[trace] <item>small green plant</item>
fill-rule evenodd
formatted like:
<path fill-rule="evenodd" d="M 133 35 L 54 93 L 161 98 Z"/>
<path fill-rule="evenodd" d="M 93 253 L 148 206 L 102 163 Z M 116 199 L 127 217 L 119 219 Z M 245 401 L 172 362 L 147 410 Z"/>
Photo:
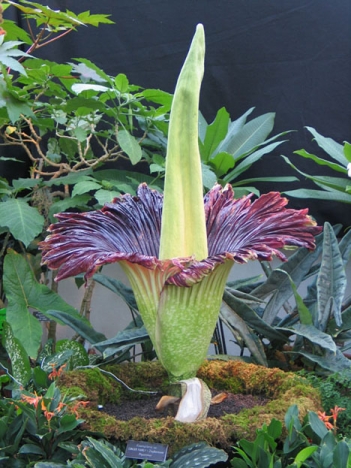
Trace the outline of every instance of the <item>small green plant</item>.
<path fill-rule="evenodd" d="M 303 426 L 299 420 L 297 406 L 293 404 L 285 415 L 285 430 L 287 434 L 284 440 L 282 423 L 274 419 L 270 423 L 257 430 L 257 435 L 253 442 L 243 439 L 234 447 L 235 455 L 231 462 L 232 466 L 236 468 L 308 468 L 348 468 L 351 461 L 351 440 L 346 438 L 340 438 L 335 431 L 337 416 L 340 408 L 335 410 L 333 415 L 327 416 L 323 413 L 317 414 L 313 412 L 308 413 L 306 421 Z M 329 423 L 331 417 L 334 424 Z"/>
<path fill-rule="evenodd" d="M 82 439 L 86 433 L 78 429 L 83 420 L 77 418 L 77 410 L 79 406 L 88 404 L 88 402 L 69 397 L 62 396 L 54 381 L 43 395 L 23 391 L 18 399 L 0 399 L 0 462 L 6 461 L 7 466 L 28 466 L 29 462 L 44 460 L 63 462 L 70 458 L 70 453 L 61 447 L 61 443 L 68 440 L 72 442 Z"/>
<path fill-rule="evenodd" d="M 350 376 L 348 372 L 339 372 L 320 376 L 310 372 L 300 371 L 301 375 L 309 381 L 319 392 L 321 396 L 322 407 L 329 413 L 335 406 L 344 408 L 344 411 L 341 412 L 338 418 L 338 432 L 344 436 L 351 438 L 351 401 L 349 395 L 351 384 Z"/>

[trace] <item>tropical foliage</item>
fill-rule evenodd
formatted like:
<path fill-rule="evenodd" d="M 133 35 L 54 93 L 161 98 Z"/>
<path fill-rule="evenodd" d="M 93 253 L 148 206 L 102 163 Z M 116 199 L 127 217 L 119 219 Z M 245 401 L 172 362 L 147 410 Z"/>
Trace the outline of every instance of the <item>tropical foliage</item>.
<path fill-rule="evenodd" d="M 312 127 L 306 127 L 313 137 L 320 149 L 323 150 L 322 156 L 309 153 L 303 149 L 294 152 L 294 154 L 313 162 L 322 168 L 326 168 L 326 175 L 311 175 L 301 170 L 288 158 L 283 156 L 284 160 L 296 171 L 319 187 L 319 190 L 301 188 L 294 190 L 289 190 L 285 192 L 287 195 L 300 198 L 315 198 L 321 200 L 337 201 L 344 203 L 351 203 L 351 186 L 349 181 L 351 162 L 351 147 L 350 143 L 346 142 L 342 145 L 330 138 L 325 137 L 321 135 Z M 329 158 L 324 155 L 327 154 Z M 328 175 L 334 173 L 335 175 Z"/>
<path fill-rule="evenodd" d="M 316 251 L 310 252 L 301 248 L 290 257 L 288 261 L 273 270 L 266 270 L 268 278 L 263 282 L 258 282 L 256 278 L 250 281 L 230 283 L 223 296 L 224 301 L 221 311 L 221 318 L 233 332 L 242 348 L 247 347 L 256 362 L 265 365 L 272 359 L 271 365 L 290 365 L 301 357 L 306 365 L 333 372 L 336 370 L 349 372 L 350 364 L 345 355 L 350 345 L 350 305 L 348 300 L 343 301 L 347 282 L 345 268 L 350 257 L 351 247 L 349 231 L 339 243 L 335 235 L 340 231 L 340 226 L 334 229 L 326 222 L 323 233 L 316 240 Z M 303 300 L 296 289 L 305 282 L 307 292 Z"/>

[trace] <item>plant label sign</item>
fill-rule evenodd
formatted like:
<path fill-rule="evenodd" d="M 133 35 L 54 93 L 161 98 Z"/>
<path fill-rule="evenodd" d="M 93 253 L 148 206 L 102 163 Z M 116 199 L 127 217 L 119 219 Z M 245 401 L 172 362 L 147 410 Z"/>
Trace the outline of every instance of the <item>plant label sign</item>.
<path fill-rule="evenodd" d="M 148 460 L 151 461 L 164 462 L 166 459 L 168 448 L 168 446 L 163 444 L 138 441 L 130 440 L 127 444 L 125 455 L 127 458 Z"/>

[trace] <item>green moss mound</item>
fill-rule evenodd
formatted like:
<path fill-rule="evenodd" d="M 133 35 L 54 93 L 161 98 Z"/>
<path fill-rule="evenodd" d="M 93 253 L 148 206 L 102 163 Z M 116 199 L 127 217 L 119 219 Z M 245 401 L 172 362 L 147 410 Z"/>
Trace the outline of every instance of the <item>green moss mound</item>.
<path fill-rule="evenodd" d="M 169 444 L 170 454 L 193 442 L 203 441 L 215 446 L 228 450 L 236 440 L 243 438 L 254 439 L 256 429 L 270 422 L 273 417 L 283 422 L 285 413 L 292 404 L 299 406 L 299 412 L 301 419 L 310 411 L 317 411 L 321 409 L 320 395 L 307 381 L 293 373 L 287 373 L 279 369 L 271 369 L 238 361 L 214 361 L 204 362 L 198 373 L 198 377 L 204 380 L 211 388 L 234 393 L 268 396 L 269 401 L 266 405 L 244 410 L 237 414 L 230 414 L 217 418 L 210 418 L 191 424 L 186 424 L 175 421 L 173 417 L 168 417 L 147 420 L 143 418 L 136 417 L 128 421 L 122 421 L 89 408 L 82 409 L 80 415 L 85 421 L 85 427 L 90 430 L 101 432 L 107 437 L 125 441 L 132 439 Z M 117 403 L 122 397 L 135 398 L 139 395 L 129 391 L 115 379 L 108 375 L 104 375 L 97 369 L 67 372 L 59 381 L 59 385 L 67 391 L 71 388 L 80 389 L 92 403 L 91 407 L 106 402 Z M 111 366 L 105 369 L 134 389 L 167 391 L 168 383 L 166 372 L 158 362 L 145 362 Z"/>

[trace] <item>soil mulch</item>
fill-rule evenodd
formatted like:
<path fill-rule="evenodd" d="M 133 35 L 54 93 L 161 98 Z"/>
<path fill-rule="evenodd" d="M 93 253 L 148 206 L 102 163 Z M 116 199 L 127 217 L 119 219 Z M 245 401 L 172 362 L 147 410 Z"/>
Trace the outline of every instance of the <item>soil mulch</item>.
<path fill-rule="evenodd" d="M 128 421 L 134 417 L 140 417 L 148 419 L 164 417 L 171 413 L 166 410 L 162 412 L 156 410 L 155 408 L 161 396 L 149 396 L 151 397 L 142 398 L 135 400 L 125 400 L 118 405 L 109 403 L 105 404 L 100 410 L 120 420 Z M 255 406 L 263 406 L 270 400 L 263 396 L 238 394 L 227 393 L 227 397 L 220 403 L 211 405 L 209 410 L 208 417 L 218 418 L 226 414 L 238 414 L 241 410 L 251 408 Z M 212 392 L 213 397 L 217 392 Z"/>

